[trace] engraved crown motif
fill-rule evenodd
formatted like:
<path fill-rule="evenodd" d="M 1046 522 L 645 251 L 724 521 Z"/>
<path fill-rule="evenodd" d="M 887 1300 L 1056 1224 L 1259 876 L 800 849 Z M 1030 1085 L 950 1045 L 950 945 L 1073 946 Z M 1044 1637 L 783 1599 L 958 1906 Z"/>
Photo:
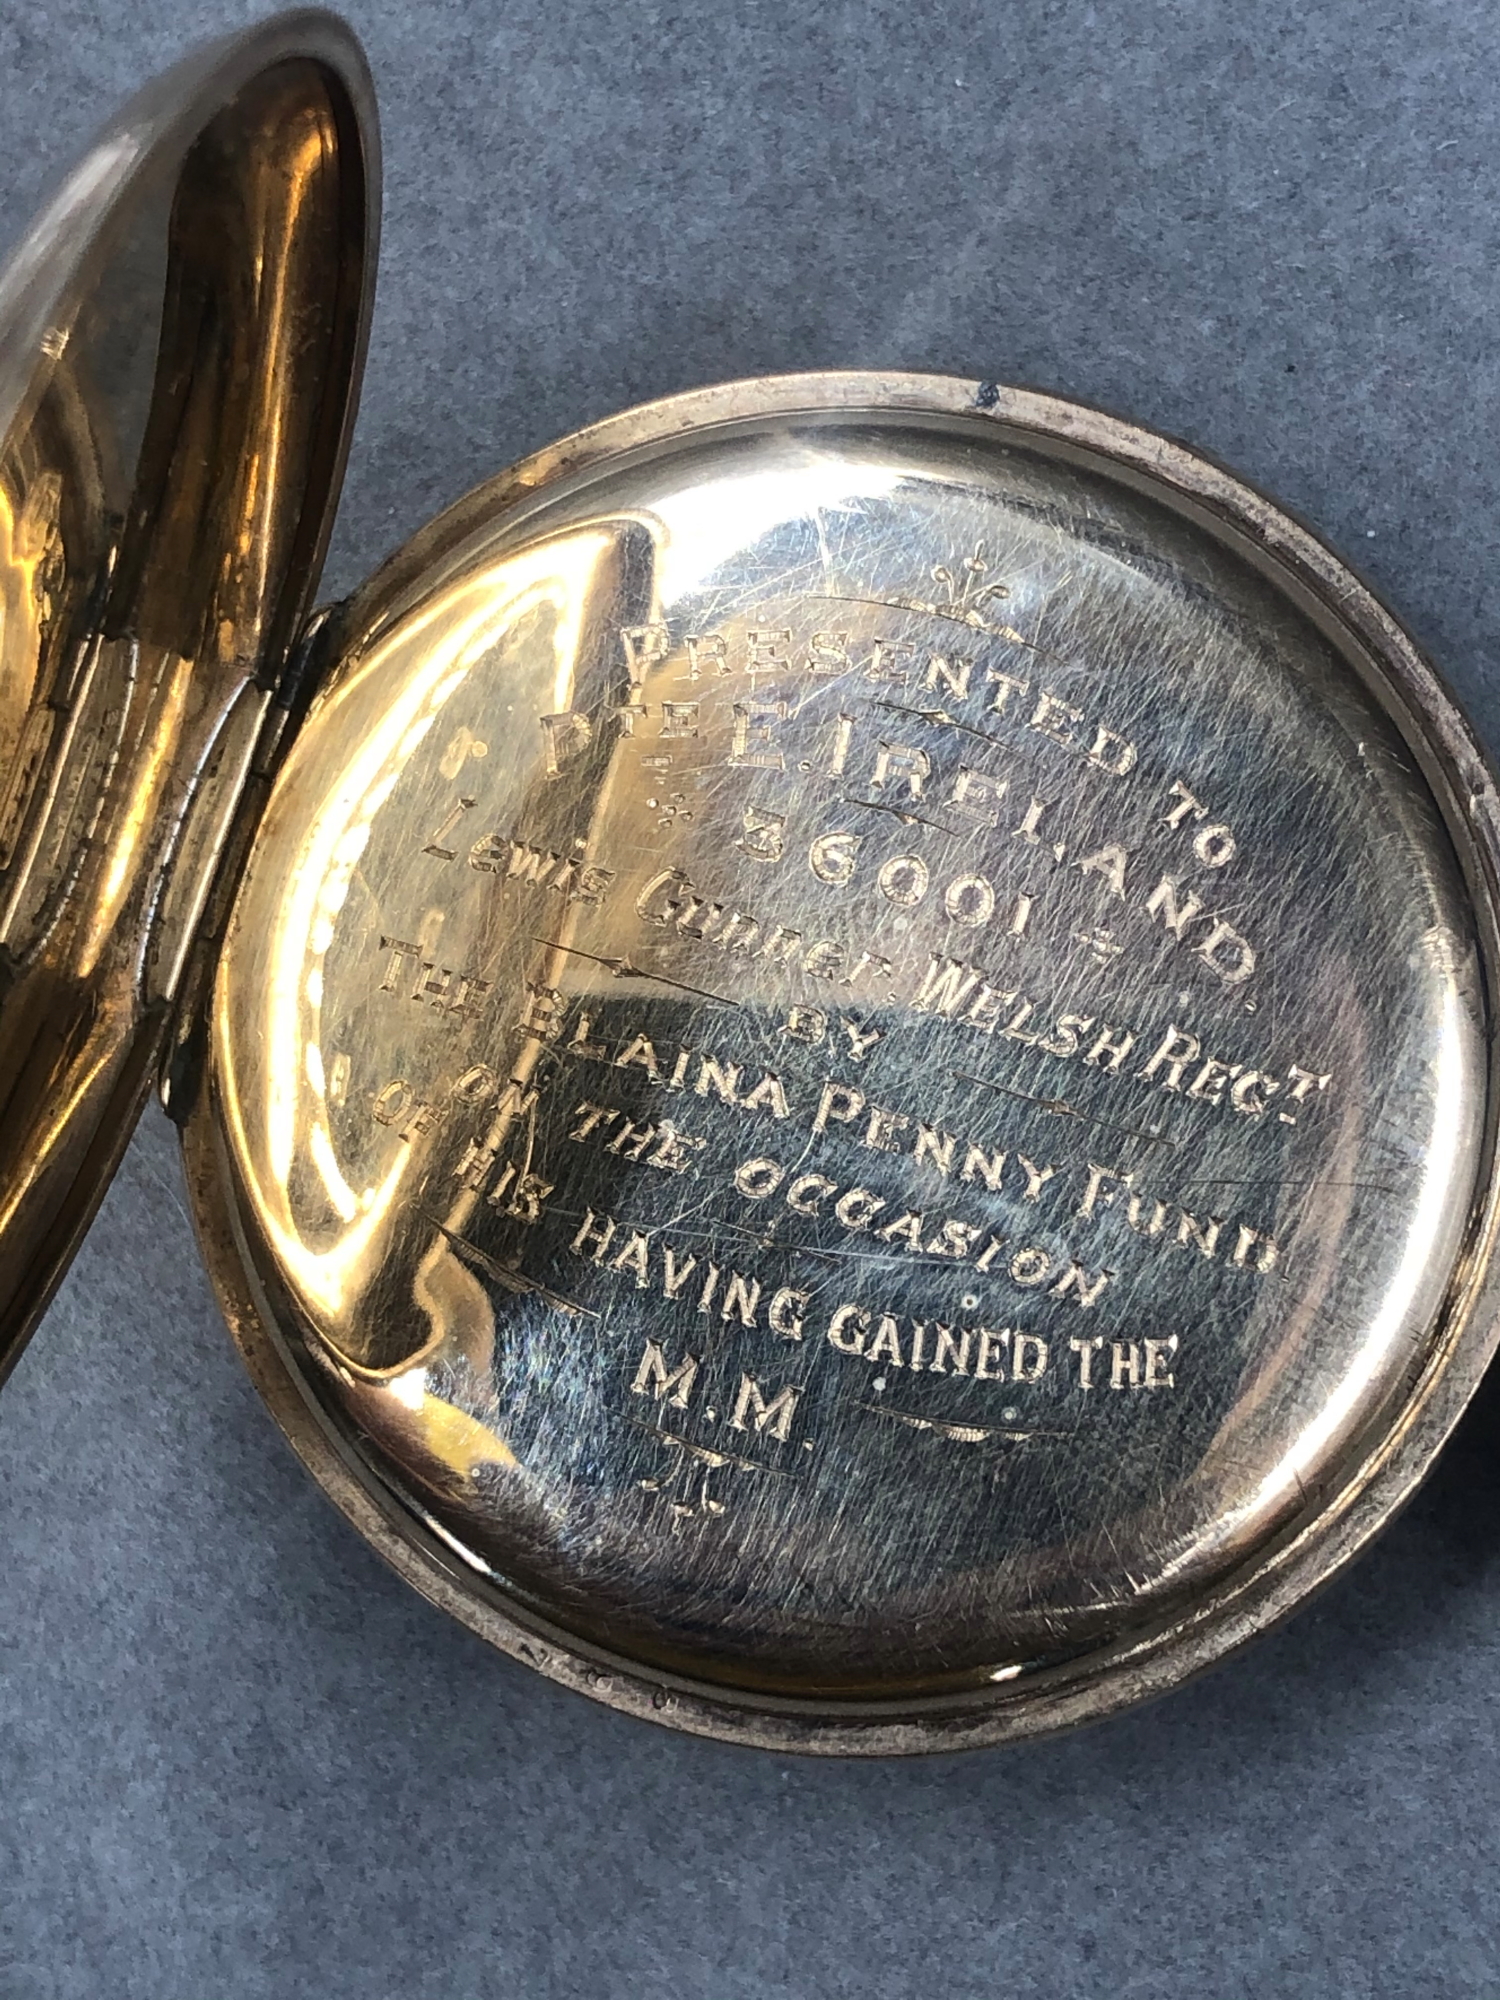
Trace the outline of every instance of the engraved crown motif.
<path fill-rule="evenodd" d="M 951 563 L 934 565 L 929 574 L 939 589 L 932 599 L 912 597 L 899 600 L 903 607 L 954 620 L 975 629 L 1010 636 L 1010 627 L 991 622 L 988 612 L 1010 594 L 1007 586 L 999 581 L 986 581 L 991 568 L 984 542 L 980 540 L 968 555 Z"/>

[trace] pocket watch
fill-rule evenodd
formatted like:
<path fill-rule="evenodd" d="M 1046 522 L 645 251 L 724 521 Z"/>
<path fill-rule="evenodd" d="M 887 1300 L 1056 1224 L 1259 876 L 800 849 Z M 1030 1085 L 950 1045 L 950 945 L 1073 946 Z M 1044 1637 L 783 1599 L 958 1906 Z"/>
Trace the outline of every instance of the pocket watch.
<path fill-rule="evenodd" d="M 691 391 L 597 423 L 521 462 L 443 513 L 341 604 L 312 608 L 361 378 L 375 255 L 378 164 L 372 85 L 348 27 L 301 12 L 196 55 L 133 104 L 65 181 L 0 284 L 0 1327 L 8 1365 L 41 1315 L 154 1086 L 180 1128 L 199 1237 L 226 1319 L 259 1391 L 322 1488 L 404 1577 L 495 1645 L 564 1683 L 657 1722 L 781 1750 L 880 1753 L 982 1745 L 1063 1727 L 1167 1689 L 1277 1620 L 1359 1551 L 1432 1463 L 1496 1345 L 1496 785 L 1471 727 L 1395 618 L 1313 533 L 1193 450 L 1089 408 L 989 381 L 863 371 L 764 378 Z"/>

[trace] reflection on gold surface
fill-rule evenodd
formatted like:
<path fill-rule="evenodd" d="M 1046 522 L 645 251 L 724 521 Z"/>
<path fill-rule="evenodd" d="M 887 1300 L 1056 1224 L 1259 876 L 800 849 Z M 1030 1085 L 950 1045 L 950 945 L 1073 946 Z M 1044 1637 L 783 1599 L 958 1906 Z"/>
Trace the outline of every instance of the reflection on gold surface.
<path fill-rule="evenodd" d="M 493 1404 L 476 1417 L 433 1389 L 425 1363 L 383 1379 L 371 1379 L 346 1369 L 341 1373 L 349 1405 L 372 1430 L 390 1440 L 394 1454 L 452 1497 L 463 1498 L 485 1468 L 510 1469 L 518 1460 L 497 1431 Z"/>
<path fill-rule="evenodd" d="M 63 550 L 60 520 L 62 478 L 53 467 L 35 473 L 28 490 L 19 490 L 13 466 L 10 479 L 0 478 L 0 727 L 8 732 L 0 740 L 0 771 L 6 775 L 5 795 L 0 804 L 0 845 L 9 848 L 3 832 L 18 809 L 23 782 L 20 736 L 35 713 L 35 679 L 43 658 L 43 638 L 57 613 L 54 597 Z"/>
<path fill-rule="evenodd" d="M 609 537 L 597 531 L 559 539 L 472 576 L 367 659 L 337 697 L 340 706 L 359 709 L 365 684 L 399 688 L 362 727 L 318 728 L 315 751 L 295 752 L 288 779 L 306 826 L 283 901 L 269 914 L 269 934 L 235 942 L 234 951 L 252 950 L 264 969 L 264 1013 L 250 1050 L 223 1050 L 227 1075 L 253 1065 L 264 1127 L 250 1129 L 241 1092 L 226 1091 L 225 1112 L 243 1158 L 263 1163 L 252 1184 L 260 1223 L 294 1285 L 314 1309 L 338 1322 L 369 1281 L 413 1156 L 400 1146 L 386 1171 L 351 1184 L 331 1135 L 321 1025 L 325 960 L 376 822 L 425 739 L 473 671 L 529 622 L 542 635 L 540 663 L 554 707 L 569 708 L 581 626 L 595 572 L 609 549 Z M 319 1224 L 317 1204 L 309 1210 L 298 1169 L 310 1161 L 330 1215 Z M 398 647 L 402 662 L 393 675 L 390 654 Z"/>
<path fill-rule="evenodd" d="M 180 752 L 195 664 L 178 656 L 161 660 L 151 694 L 152 728 L 133 766 L 125 775 L 118 815 L 111 824 L 108 855 L 94 901 L 81 927 L 74 957 L 77 980 L 88 982 L 123 916 L 127 899 L 140 880 L 144 858 L 152 854 L 160 839 L 159 827 L 174 763 Z"/>
<path fill-rule="evenodd" d="M 0 1375 L 17 1355 L 123 1146 L 165 1034 L 279 671 L 304 613 L 352 386 L 364 244 L 361 159 L 349 155 L 348 107 L 333 72 L 308 58 L 283 59 L 203 86 L 197 122 L 187 110 L 108 141 L 24 248 L 6 297 L 25 306 L 27 284 L 52 283 L 50 319 L 29 356 L 8 350 L 3 367 L 7 428 L 0 438 Z M 96 181 L 113 203 L 96 216 L 77 205 Z"/>

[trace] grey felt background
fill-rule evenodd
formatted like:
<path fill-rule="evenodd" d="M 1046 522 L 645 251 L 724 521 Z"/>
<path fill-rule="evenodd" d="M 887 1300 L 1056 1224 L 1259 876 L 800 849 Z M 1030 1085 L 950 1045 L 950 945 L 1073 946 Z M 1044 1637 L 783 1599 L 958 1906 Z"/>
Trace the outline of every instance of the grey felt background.
<path fill-rule="evenodd" d="M 1500 1830 L 1500 1392 L 1486 1390 L 1426 1491 L 1365 1562 L 1275 1638 L 1159 1707 L 1054 1745 L 922 1764 L 800 1765 L 670 1736 L 552 1690 L 408 1596 L 306 1481 L 242 1376 L 197 1265 L 169 1129 L 153 1114 L 0 1411 L 0 1985 L 4 2000 L 249 2000 L 249 1996 L 845 1996 L 1445 1996 L 1500 1993 L 1495 1837 Z M 400 5 L 356 4 L 385 106 L 387 233 L 368 384 L 330 582 L 345 588 L 440 505 L 514 456 L 616 406 L 722 376 L 811 366 L 900 365 L 1014 379 L 1100 402 L 1208 448 L 1319 524 L 1399 608 L 1500 743 L 1496 327 L 1500 327 L 1497 17 L 1481 0 L 939 5 Z M 43 181 L 117 99 L 196 37 L 255 17 L 254 5 L 0 4 L 0 236 L 14 240 Z"/>

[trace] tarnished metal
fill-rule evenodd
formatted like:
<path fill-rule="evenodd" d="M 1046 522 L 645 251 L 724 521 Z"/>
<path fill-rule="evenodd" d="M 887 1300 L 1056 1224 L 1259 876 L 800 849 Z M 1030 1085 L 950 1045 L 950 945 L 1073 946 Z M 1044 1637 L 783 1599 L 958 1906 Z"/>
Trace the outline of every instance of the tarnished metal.
<path fill-rule="evenodd" d="M 1428 1465 L 1493 1350 L 1495 790 L 1469 729 L 1399 627 L 1316 539 L 1191 452 L 1080 407 L 983 383 L 848 373 L 730 384 L 627 413 L 539 454 L 444 514 L 319 631 L 320 692 L 285 753 L 234 894 L 189 931 L 215 982 L 184 999 L 175 1092 L 209 1267 L 252 1374 L 315 1476 L 401 1572 L 499 1646 L 602 1699 L 676 1725 L 784 1748 L 881 1753 L 1004 1740 L 1102 1713 L 1174 1683 L 1283 1614 L 1360 1547 Z"/>

